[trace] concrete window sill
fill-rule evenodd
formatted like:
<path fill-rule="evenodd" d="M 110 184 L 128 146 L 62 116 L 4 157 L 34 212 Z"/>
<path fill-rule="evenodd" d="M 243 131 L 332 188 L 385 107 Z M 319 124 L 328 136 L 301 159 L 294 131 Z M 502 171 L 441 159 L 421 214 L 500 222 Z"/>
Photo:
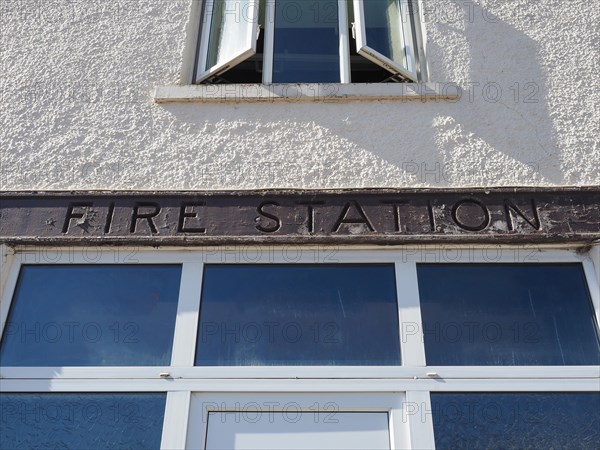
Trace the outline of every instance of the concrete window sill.
<path fill-rule="evenodd" d="M 458 101 L 461 95 L 461 88 L 454 83 L 385 83 L 363 84 L 338 84 L 317 83 L 313 84 L 257 84 L 156 86 L 153 96 L 155 103 L 178 103 L 187 102 L 210 103 L 231 103 L 282 102 L 286 103 L 303 102 L 341 102 L 386 100 L 391 101 Z"/>

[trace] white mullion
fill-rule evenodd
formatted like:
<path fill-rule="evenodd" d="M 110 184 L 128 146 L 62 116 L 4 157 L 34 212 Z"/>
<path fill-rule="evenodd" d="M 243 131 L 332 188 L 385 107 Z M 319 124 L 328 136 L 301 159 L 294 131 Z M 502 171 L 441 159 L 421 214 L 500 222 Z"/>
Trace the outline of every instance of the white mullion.
<path fill-rule="evenodd" d="M 184 263 L 182 269 L 179 297 L 173 342 L 173 346 L 171 364 L 174 367 L 188 367 L 194 365 L 197 333 L 203 272 L 203 263 L 198 262 L 196 263 Z"/>
<path fill-rule="evenodd" d="M 402 365 L 410 367 L 423 367 L 426 365 L 422 323 L 419 296 L 416 264 L 414 261 L 404 262 L 398 259 L 395 263 L 396 285 L 399 312 L 400 336 L 400 343 L 402 354 Z"/>
<path fill-rule="evenodd" d="M 161 449 L 167 450 L 176 449 L 182 449 L 186 448 L 186 436 L 190 409 L 191 391 L 175 391 L 173 392 L 168 392 L 166 402 L 161 441 Z"/>
<path fill-rule="evenodd" d="M 394 405 L 388 412 L 388 422 L 390 438 L 390 449 L 395 450 L 406 449 L 410 448 L 410 430 L 406 418 L 406 397 L 404 393 L 398 395 L 398 393 L 394 393 L 394 396 L 398 398 L 401 402 L 399 405 Z"/>
<path fill-rule="evenodd" d="M 265 35 L 263 49 L 263 84 L 268 84 L 272 83 L 273 76 L 274 42 L 274 35 L 276 7 L 275 0 L 265 0 Z"/>
<path fill-rule="evenodd" d="M 425 27 L 425 20 L 424 9 L 422 6 L 422 0 L 407 0 L 412 2 L 413 10 L 413 14 L 411 26 L 414 27 L 416 39 L 415 46 L 415 52 L 418 56 L 418 73 L 420 82 L 425 82 L 429 81 L 427 55 L 426 56 L 427 38 Z"/>
<path fill-rule="evenodd" d="M 599 330 L 600 328 L 600 279 L 599 281 L 596 275 L 596 272 L 593 261 L 591 259 L 587 259 L 582 262 L 585 277 L 587 281 L 588 286 L 592 302 L 595 315 L 596 323 Z"/>
<path fill-rule="evenodd" d="M 338 0 L 338 28 L 339 32 L 340 72 L 340 83 L 350 83 L 351 81 L 350 54 L 349 43 L 347 0 Z"/>
<path fill-rule="evenodd" d="M 1 392 L 156 392 L 179 391 L 196 391 L 222 393 L 229 392 L 251 393 L 264 392 L 286 392 L 309 393 L 329 392 L 334 393 L 363 392 L 407 392 L 412 390 L 436 392 L 600 392 L 600 378 L 573 379 L 569 378 L 541 379 L 417 379 L 275 379 L 204 379 L 201 384 L 195 379 L 157 379 L 51 379 L 2 379 L 0 386 Z"/>
<path fill-rule="evenodd" d="M 406 394 L 405 416 L 408 422 L 410 437 L 410 448 L 417 449 L 435 449 L 434 433 L 432 417 L 432 411 L 430 395 L 429 391 L 416 391 L 408 390 Z"/>
<path fill-rule="evenodd" d="M 595 268 L 596 279 L 600 281 L 600 242 L 599 244 L 593 245 L 589 252 L 589 255 L 592 261 Z"/>

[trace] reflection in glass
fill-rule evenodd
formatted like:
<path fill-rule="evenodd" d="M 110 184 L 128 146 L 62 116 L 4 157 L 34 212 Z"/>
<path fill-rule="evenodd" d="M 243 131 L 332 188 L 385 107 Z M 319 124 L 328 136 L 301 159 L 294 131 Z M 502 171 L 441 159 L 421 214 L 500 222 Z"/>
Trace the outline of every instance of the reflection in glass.
<path fill-rule="evenodd" d="M 337 0 L 277 0 L 275 7 L 274 59 L 273 82 L 282 83 L 304 82 L 302 83 L 321 82 L 340 83 L 340 68 L 338 14 L 338 7 Z"/>
<path fill-rule="evenodd" d="M 1 393 L 0 398 L 1 417 L 0 430 L 0 447 L 4 449 L 84 449 L 88 450 L 103 449 L 160 449 L 166 393 L 86 394 L 72 393 L 15 394 Z"/>
<path fill-rule="evenodd" d="M 596 365 L 600 363 L 600 347 L 591 300 L 582 267 L 578 264 L 423 264 L 417 266 L 427 365 Z"/>
<path fill-rule="evenodd" d="M 366 39 L 367 46 L 380 53 L 403 67 L 407 67 L 406 62 L 406 55 L 402 33 L 403 19 L 408 20 L 408 18 L 403 18 L 400 2 L 404 0 L 368 0 L 363 2 L 364 8 Z"/>
<path fill-rule="evenodd" d="M 181 272 L 181 265 L 27 265 L 22 267 L 0 349 L 0 365 L 5 366 L 22 366 L 169 365 L 170 363 Z"/>
<path fill-rule="evenodd" d="M 550 449 L 581 450 L 596 449 L 600 447 L 600 393 L 569 393 L 431 393 L 432 411 L 436 449 L 468 450 L 475 449 L 505 450 L 512 449 Z"/>
<path fill-rule="evenodd" d="M 240 420 L 240 412 L 209 412 L 208 417 L 208 425 L 206 450 L 321 450 L 325 449 L 332 450 L 382 450 L 390 448 L 389 421 L 387 412 L 321 412 L 309 411 L 300 413 L 296 408 L 293 412 L 285 409 L 285 411 L 270 411 L 268 415 L 253 411 L 248 411 L 249 420 Z"/>
<path fill-rule="evenodd" d="M 195 365 L 400 365 L 399 331 L 394 265 L 210 265 L 205 267 Z"/>
<path fill-rule="evenodd" d="M 208 55 L 205 70 L 224 63 L 243 53 L 249 49 L 248 37 L 253 25 L 253 21 L 257 20 L 251 9 L 249 0 L 215 0 L 209 3 L 214 5 L 210 28 L 210 35 L 208 47 Z"/>

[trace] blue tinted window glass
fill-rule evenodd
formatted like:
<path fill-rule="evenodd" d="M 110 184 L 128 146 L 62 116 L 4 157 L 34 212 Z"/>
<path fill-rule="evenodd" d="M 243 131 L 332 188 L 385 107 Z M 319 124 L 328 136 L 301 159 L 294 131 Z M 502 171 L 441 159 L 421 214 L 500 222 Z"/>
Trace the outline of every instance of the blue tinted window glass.
<path fill-rule="evenodd" d="M 275 4 L 276 13 L 275 21 L 273 82 L 280 83 L 303 82 L 325 82 L 340 83 L 338 12 L 337 0 L 278 0 Z"/>
<path fill-rule="evenodd" d="M 4 366 L 170 365 L 170 361 L 180 281 L 181 266 L 135 265 L 30 265 L 22 268 L 0 349 L 0 364 Z"/>
<path fill-rule="evenodd" d="M 418 277 L 427 365 L 595 365 L 600 363 L 600 346 L 590 297 L 581 264 L 539 264 L 535 265 L 515 264 L 448 264 L 432 265 L 418 265 Z"/>
<path fill-rule="evenodd" d="M 409 17 L 402 14 L 400 0 L 369 0 L 363 2 L 364 8 L 364 13 L 366 40 L 368 46 L 395 62 L 405 65 L 405 52 L 403 44 L 402 30 L 402 26 L 409 26 Z"/>
<path fill-rule="evenodd" d="M 431 393 L 431 399 L 436 449 L 491 449 L 552 449 L 587 450 L 600 448 L 600 393 Z"/>
<path fill-rule="evenodd" d="M 159 449 L 161 438 L 166 395 L 162 393 L 92 394 L 64 393 L 20 394 L 0 394 L 0 448 L 11 449 Z"/>
<path fill-rule="evenodd" d="M 195 365 L 400 365 L 399 331 L 394 265 L 214 265 L 205 267 Z"/>

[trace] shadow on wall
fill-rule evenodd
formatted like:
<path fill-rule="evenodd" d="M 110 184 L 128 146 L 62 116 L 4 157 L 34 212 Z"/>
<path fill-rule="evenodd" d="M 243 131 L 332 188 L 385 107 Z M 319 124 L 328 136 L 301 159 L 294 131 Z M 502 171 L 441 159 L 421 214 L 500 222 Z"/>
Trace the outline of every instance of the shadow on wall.
<path fill-rule="evenodd" d="M 385 101 L 369 103 L 286 103 L 188 104 L 158 104 L 157 120 L 169 122 L 169 129 L 156 137 L 164 145 L 180 141 L 176 134 L 185 133 L 196 135 L 192 147 L 173 149 L 183 173 L 195 170 L 197 177 L 183 182 L 181 188 L 198 189 L 245 187 L 359 187 L 529 185 L 563 184 L 563 177 L 547 100 L 549 82 L 537 62 L 539 44 L 489 11 L 468 2 L 441 1 L 425 12 L 428 40 L 428 57 L 432 81 L 457 83 L 463 90 L 459 101 Z"/>
<path fill-rule="evenodd" d="M 433 36 L 427 51 L 435 73 L 441 73 L 459 82 L 463 89 L 462 101 L 451 112 L 437 115 L 432 122 L 438 155 L 454 181 L 471 178 L 468 171 L 477 168 L 484 172 L 479 176 L 483 182 L 487 178 L 498 183 L 522 180 L 520 184 L 536 183 L 545 184 L 561 184 L 563 179 L 557 154 L 557 145 L 548 103 L 549 81 L 537 62 L 541 49 L 540 44 L 501 19 L 495 12 L 466 1 L 460 4 L 448 2 L 448 9 L 452 3 L 463 20 L 452 23 L 432 22 L 427 28 Z M 537 6 L 521 5 L 514 11 L 527 17 L 533 13 L 523 10 Z M 457 73 L 452 65 L 458 59 L 458 67 L 470 68 L 467 74 Z M 446 41 L 443 36 L 453 36 L 454 45 L 443 47 L 439 44 Z M 438 69 L 436 61 L 443 61 L 446 67 Z"/>

